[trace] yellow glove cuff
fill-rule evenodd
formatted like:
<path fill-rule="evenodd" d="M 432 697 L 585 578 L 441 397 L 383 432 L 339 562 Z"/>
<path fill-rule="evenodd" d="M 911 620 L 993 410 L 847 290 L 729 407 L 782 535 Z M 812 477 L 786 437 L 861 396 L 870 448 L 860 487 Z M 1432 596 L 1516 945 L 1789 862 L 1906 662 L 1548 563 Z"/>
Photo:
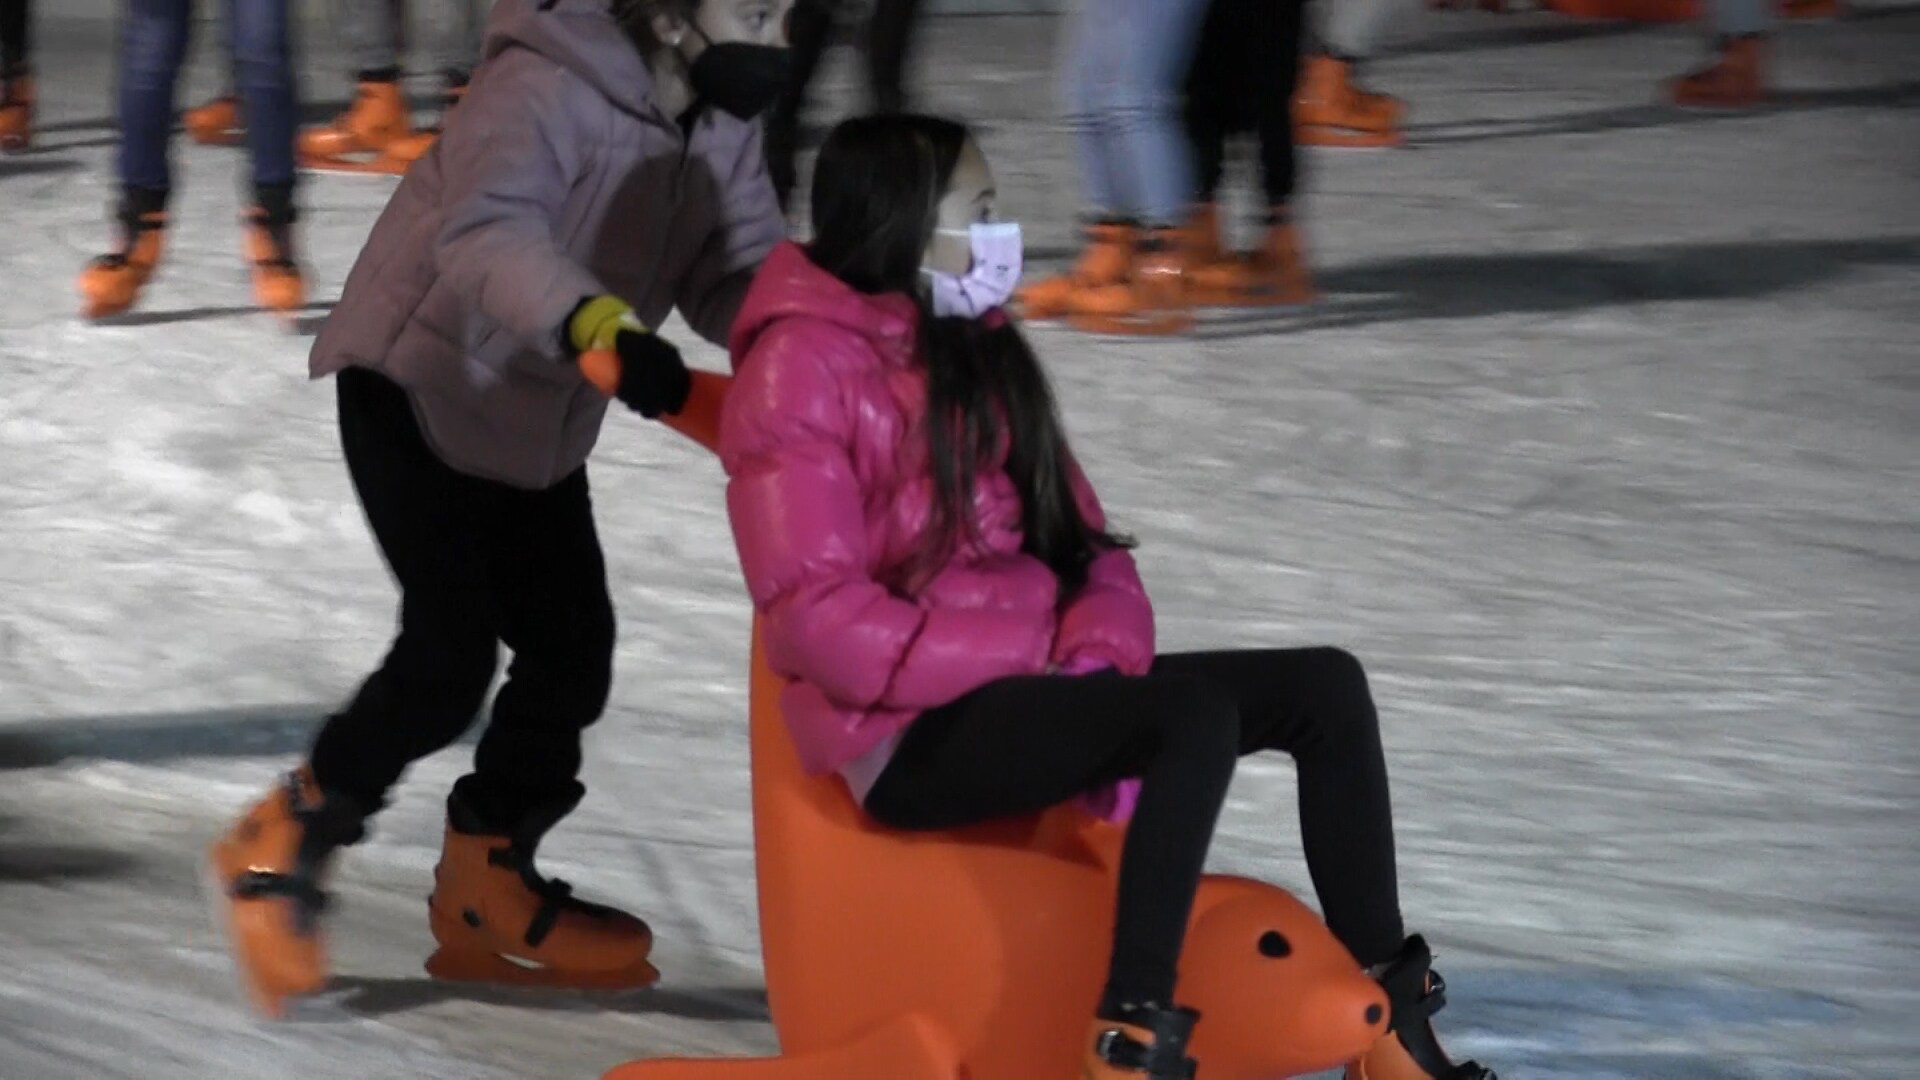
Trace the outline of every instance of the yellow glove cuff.
<path fill-rule="evenodd" d="M 618 298 L 611 296 L 600 296 L 587 302 L 571 318 L 568 329 L 569 341 L 577 353 L 613 349 L 616 334 L 622 329 L 645 333 L 649 330 L 640 322 L 630 306 Z"/>

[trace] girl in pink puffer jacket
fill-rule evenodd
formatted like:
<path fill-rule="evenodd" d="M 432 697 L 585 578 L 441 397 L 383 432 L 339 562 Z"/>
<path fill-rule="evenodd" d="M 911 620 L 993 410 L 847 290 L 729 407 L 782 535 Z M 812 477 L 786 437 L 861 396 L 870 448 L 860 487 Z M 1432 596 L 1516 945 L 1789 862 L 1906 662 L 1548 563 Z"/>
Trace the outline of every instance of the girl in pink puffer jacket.
<path fill-rule="evenodd" d="M 842 123 L 820 151 L 812 187 L 813 244 L 777 248 L 748 292 L 730 342 L 737 375 L 720 428 L 731 521 L 772 667 L 787 680 L 782 705 L 803 761 L 813 773 L 839 773 L 875 820 L 898 829 L 951 829 L 1093 796 L 1116 818 L 1116 786 L 1137 791 L 1123 853 L 1111 969 L 1082 1067 L 1089 1080 L 1183 1077 L 1194 1014 L 1172 1003 L 1182 939 L 1214 827 L 1239 755 L 1277 749 L 1297 759 L 1305 855 L 1331 931 L 1382 980 L 1394 1005 L 1394 1031 L 1349 1070 L 1354 1078 L 1485 1077 L 1479 1066 L 1448 1061 L 1427 1023 L 1441 988 L 1424 941 L 1406 934 L 1399 914 L 1388 786 L 1376 715 L 1362 668 L 1351 655 L 1331 648 L 1155 655 L 1153 614 L 1132 558 L 1069 452 L 1045 374 L 1001 308 L 1020 276 L 1018 227 L 995 223 L 993 182 L 984 157 L 961 125 L 925 117 L 873 117 Z"/>

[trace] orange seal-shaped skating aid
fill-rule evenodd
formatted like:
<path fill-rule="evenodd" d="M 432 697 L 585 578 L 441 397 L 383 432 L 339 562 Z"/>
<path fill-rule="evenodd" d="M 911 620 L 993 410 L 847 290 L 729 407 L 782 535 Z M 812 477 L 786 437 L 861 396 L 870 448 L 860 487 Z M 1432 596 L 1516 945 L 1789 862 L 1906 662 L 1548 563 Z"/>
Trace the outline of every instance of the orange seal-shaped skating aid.
<path fill-rule="evenodd" d="M 777 704 L 784 681 L 768 667 L 756 628 L 751 690 L 752 781 L 762 946 L 772 1017 L 784 1054 L 770 1059 L 639 1061 L 615 1068 L 607 1080 L 1073 1080 L 1109 955 L 1121 830 L 1065 806 L 1031 818 L 960 831 L 910 834 L 885 830 L 866 817 L 838 779 L 805 775 Z M 1190 1050 L 1207 1080 L 1272 1080 L 1335 1067 L 1360 1055 L 1387 1029 L 1388 999 L 1312 912 L 1282 889 L 1243 879 L 1209 876 L 1198 897 L 1182 967 L 1179 1000 L 1203 1013 Z M 727 378 L 698 372 L 688 408 L 667 423 L 710 448 L 715 446 Z"/>

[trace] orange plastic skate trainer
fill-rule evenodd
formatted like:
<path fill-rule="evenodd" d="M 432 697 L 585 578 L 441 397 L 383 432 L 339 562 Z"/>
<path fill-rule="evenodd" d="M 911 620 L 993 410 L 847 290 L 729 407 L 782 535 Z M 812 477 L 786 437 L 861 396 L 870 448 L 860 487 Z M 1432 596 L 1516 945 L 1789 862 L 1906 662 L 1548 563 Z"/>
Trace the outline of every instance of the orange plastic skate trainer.
<path fill-rule="evenodd" d="M 768 666 L 756 625 L 751 674 L 750 737 L 760 924 L 772 1019 L 784 1053 L 775 1059 L 642 1060 L 614 1068 L 605 1080 L 1073 1080 L 1108 958 L 1122 830 L 1065 806 L 1034 817 L 963 830 L 908 834 L 883 829 L 867 818 L 838 779 L 805 774 L 778 705 L 785 681 Z M 1333 1068 L 1362 1054 L 1387 1030 L 1387 996 L 1307 908 L 1282 889 L 1245 879 L 1211 876 L 1201 886 L 1183 960 L 1179 999 L 1204 1014 L 1190 1049 L 1207 1080 L 1272 1080 Z M 715 447 L 728 377 L 696 371 L 692 399 L 670 425 L 706 447 Z M 618 385 L 618 358 L 588 354 L 582 366 L 597 386 Z"/>

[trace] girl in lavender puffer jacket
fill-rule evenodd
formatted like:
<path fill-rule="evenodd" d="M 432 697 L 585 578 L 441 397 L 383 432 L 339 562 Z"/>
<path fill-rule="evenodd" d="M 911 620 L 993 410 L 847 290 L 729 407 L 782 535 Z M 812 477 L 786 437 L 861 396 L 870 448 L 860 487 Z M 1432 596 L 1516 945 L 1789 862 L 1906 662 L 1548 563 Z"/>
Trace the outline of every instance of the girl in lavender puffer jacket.
<path fill-rule="evenodd" d="M 1427 1022 L 1440 990 L 1425 942 L 1404 932 L 1399 910 L 1387 780 L 1375 710 L 1360 664 L 1331 648 L 1155 655 L 1153 614 L 1125 540 L 1110 530 L 1092 489 L 1068 450 L 1045 374 L 1001 308 L 1019 278 L 1018 227 L 994 223 L 993 181 L 982 153 L 959 124 L 911 116 L 856 119 L 837 127 L 818 157 L 811 195 L 815 242 L 776 250 L 756 280 L 731 337 L 737 376 L 720 429 L 731 521 L 772 667 L 787 680 L 782 704 L 803 761 L 813 773 L 840 773 L 873 818 L 896 829 L 950 829 L 1133 787 L 1137 795 L 1123 854 L 1111 971 L 1082 1066 L 1089 1080 L 1182 1077 L 1193 1015 L 1171 1001 L 1182 940 L 1214 827 L 1239 755 L 1278 749 L 1297 759 L 1305 854 L 1331 930 L 1388 988 L 1395 1029 L 1349 1072 L 1367 1080 L 1487 1077 L 1476 1065 L 1449 1062 Z"/>

